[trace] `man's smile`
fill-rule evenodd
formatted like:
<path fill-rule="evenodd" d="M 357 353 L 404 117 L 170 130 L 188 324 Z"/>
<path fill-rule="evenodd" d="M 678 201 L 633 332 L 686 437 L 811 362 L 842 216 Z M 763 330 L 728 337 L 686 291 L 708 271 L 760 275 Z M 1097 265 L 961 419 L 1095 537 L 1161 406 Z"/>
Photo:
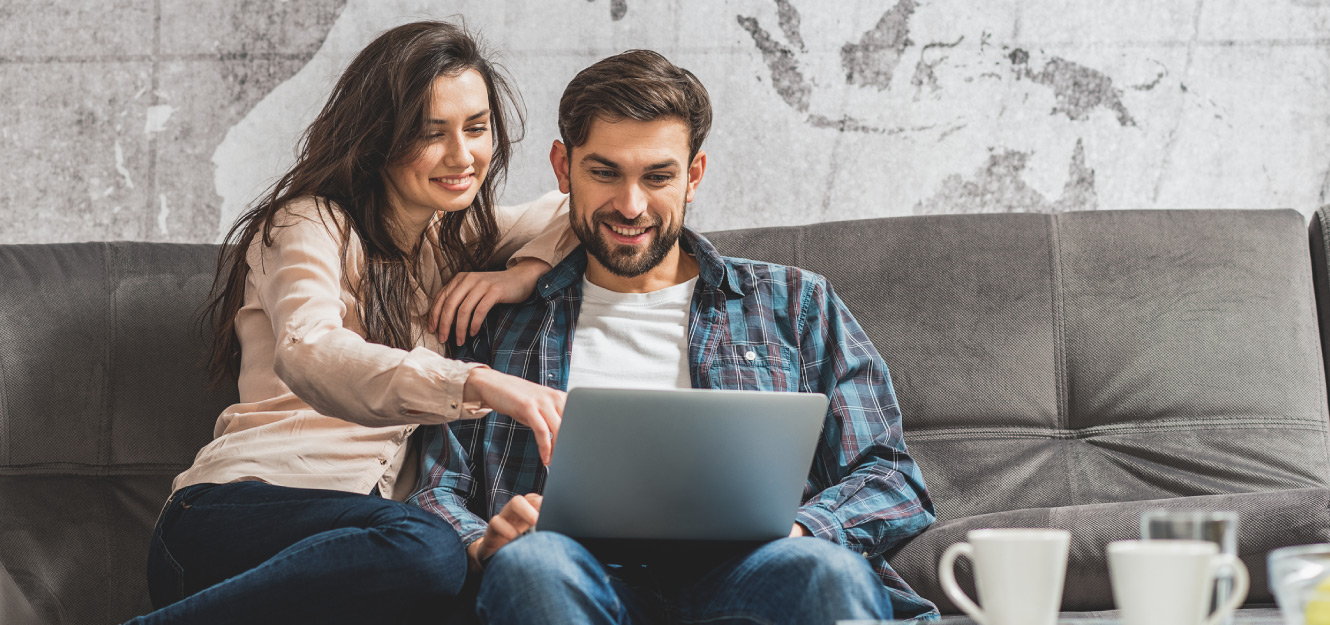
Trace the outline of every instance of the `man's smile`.
<path fill-rule="evenodd" d="M 601 222 L 603 227 L 607 231 L 611 239 L 622 244 L 635 245 L 643 243 L 649 238 L 648 236 L 655 228 L 655 226 L 637 227 L 629 227 Z"/>

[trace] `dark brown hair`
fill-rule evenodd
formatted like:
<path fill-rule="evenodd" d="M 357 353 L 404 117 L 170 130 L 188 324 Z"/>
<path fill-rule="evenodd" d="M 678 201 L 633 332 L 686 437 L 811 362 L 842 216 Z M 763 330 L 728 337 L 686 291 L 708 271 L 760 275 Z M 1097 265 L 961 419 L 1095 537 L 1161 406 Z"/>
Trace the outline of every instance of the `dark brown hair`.
<path fill-rule="evenodd" d="M 279 210 L 295 199 L 312 196 L 328 223 L 337 224 L 343 237 L 342 262 L 345 270 L 350 240 L 348 229 L 358 235 L 365 261 L 355 297 L 368 341 L 409 350 L 416 342 L 411 330 L 413 288 L 410 273 L 418 253 L 400 249 L 391 235 L 394 230 L 384 177 L 386 167 L 414 160 L 423 148 L 435 78 L 476 70 L 487 87 L 494 149 L 488 173 L 469 208 L 442 215 L 436 232 L 447 268 L 454 272 L 481 269 L 489 260 L 499 237 L 493 206 L 511 157 L 512 144 L 520 138 L 523 121 L 517 94 L 477 42 L 464 28 L 444 22 L 424 21 L 399 26 L 382 33 L 354 58 L 337 82 L 325 106 L 302 136 L 295 165 L 228 231 L 216 269 L 212 298 L 199 319 L 214 337 L 210 365 L 215 386 L 239 375 L 240 347 L 234 323 L 243 302 L 248 271 L 247 252 L 257 235 L 269 247 Z M 460 236 L 466 227 L 468 241 Z"/>
<path fill-rule="evenodd" d="M 708 93 L 699 80 L 690 72 L 673 64 L 657 52 L 646 50 L 630 50 L 598 62 L 578 73 L 565 89 L 559 103 L 559 129 L 562 140 L 569 150 L 586 142 L 592 121 L 599 117 L 611 122 L 628 118 L 646 122 L 669 117 L 677 118 L 688 124 L 690 135 L 690 161 L 699 151 L 710 129 L 712 114 Z"/>

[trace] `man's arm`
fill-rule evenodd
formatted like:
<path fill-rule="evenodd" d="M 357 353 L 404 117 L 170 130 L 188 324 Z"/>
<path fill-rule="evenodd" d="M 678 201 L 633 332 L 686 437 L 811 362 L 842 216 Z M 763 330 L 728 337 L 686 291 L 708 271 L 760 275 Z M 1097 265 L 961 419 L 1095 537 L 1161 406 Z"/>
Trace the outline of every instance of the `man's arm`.
<path fill-rule="evenodd" d="M 485 420 L 458 422 L 445 426 L 430 426 L 420 428 L 421 445 L 419 483 L 415 493 L 408 500 L 409 504 L 416 505 L 442 518 L 455 528 L 463 545 L 468 547 L 483 536 L 488 525 L 484 518 L 472 512 L 468 506 L 468 498 L 477 490 L 471 468 L 472 453 L 483 443 Z M 483 363 L 488 362 L 492 343 L 492 323 L 487 319 L 479 332 L 455 352 L 454 357 L 460 360 Z"/>
<path fill-rule="evenodd" d="M 905 448 L 900 413 L 886 365 L 858 323 L 824 280 L 813 280 L 806 287 L 800 322 L 801 382 L 805 391 L 826 393 L 831 403 L 809 479 L 813 494 L 798 511 L 796 521 L 816 535 L 872 557 L 880 554 L 921 532 L 935 520 L 934 509 L 917 466 Z"/>

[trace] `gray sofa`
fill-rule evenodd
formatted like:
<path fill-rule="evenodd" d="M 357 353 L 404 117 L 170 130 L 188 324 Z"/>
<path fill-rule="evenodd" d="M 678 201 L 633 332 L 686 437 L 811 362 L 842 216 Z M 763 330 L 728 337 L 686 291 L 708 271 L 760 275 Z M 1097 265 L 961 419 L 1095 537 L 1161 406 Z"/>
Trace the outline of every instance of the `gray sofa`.
<path fill-rule="evenodd" d="M 712 238 L 725 253 L 799 265 L 828 276 L 891 366 L 911 451 L 922 467 L 938 510 L 938 523 L 892 556 L 898 572 L 943 609 L 945 621 L 966 622 L 940 592 L 935 567 L 943 549 L 977 527 L 1062 527 L 1073 534 L 1064 609 L 1090 618 L 1112 614 L 1103 548 L 1109 540 L 1136 537 L 1139 511 L 1156 507 L 1235 509 L 1241 513 L 1240 551 L 1252 574 L 1252 591 L 1239 623 L 1273 622 L 1264 555 L 1277 546 L 1330 541 L 1330 460 L 1322 338 L 1330 333 L 1316 312 L 1318 296 L 1328 306 L 1323 208 L 1308 230 L 1294 211 L 1144 211 L 908 217 L 714 233 Z M 173 478 L 211 436 L 213 421 L 235 392 L 206 390 L 201 342 L 190 321 L 211 280 L 216 246 L 135 243 L 0 246 L 0 623 L 112 624 L 149 609 L 143 576 L 148 534 Z"/>

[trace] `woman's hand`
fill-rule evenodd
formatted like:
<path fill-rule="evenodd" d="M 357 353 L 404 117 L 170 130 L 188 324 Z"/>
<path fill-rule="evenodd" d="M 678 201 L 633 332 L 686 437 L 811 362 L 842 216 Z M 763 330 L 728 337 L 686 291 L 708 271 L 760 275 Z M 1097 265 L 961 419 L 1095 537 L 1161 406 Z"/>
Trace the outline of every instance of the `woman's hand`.
<path fill-rule="evenodd" d="M 428 331 L 436 333 L 440 342 L 445 343 L 449 335 L 453 333 L 457 346 L 462 345 L 468 336 L 477 334 L 491 307 L 500 303 L 518 303 L 525 300 L 533 291 L 538 278 L 552 268 L 549 264 L 537 258 L 524 258 L 506 270 L 485 272 L 461 272 L 452 277 L 437 295 L 430 312 Z"/>
<path fill-rule="evenodd" d="M 566 399 L 566 393 L 487 368 L 479 367 L 471 370 L 464 387 L 464 402 L 480 401 L 487 407 L 505 415 L 533 430 L 542 463 L 548 465 L 552 455 L 552 449 L 556 442 Z"/>

